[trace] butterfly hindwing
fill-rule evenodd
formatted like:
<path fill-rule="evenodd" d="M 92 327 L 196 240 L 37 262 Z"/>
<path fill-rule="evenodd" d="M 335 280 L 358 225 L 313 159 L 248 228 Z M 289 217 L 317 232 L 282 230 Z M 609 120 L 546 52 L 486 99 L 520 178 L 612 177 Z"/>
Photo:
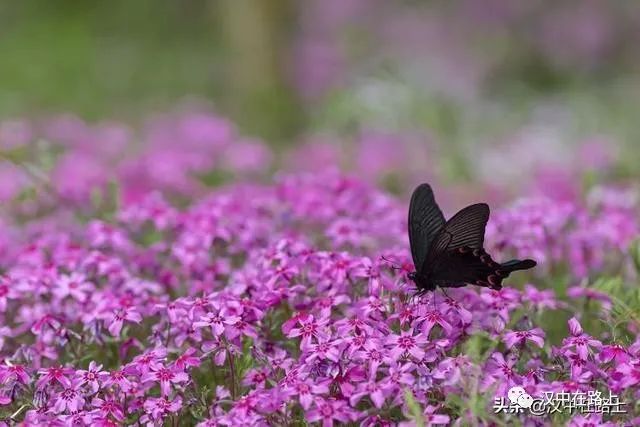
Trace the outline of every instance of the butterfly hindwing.
<path fill-rule="evenodd" d="M 420 268 L 426 260 L 428 251 L 436 237 L 445 225 L 445 218 L 435 200 L 433 192 L 429 184 L 424 183 L 417 187 L 414 191 L 411 198 L 409 210 L 408 224 L 410 244 L 413 261 L 416 269 Z"/>
<path fill-rule="evenodd" d="M 503 279 L 507 274 L 499 274 L 500 264 L 496 263 L 483 249 L 475 249 L 465 246 L 460 248 L 446 251 L 439 257 L 438 262 L 434 263 L 433 268 L 430 272 L 431 278 L 436 285 L 442 287 L 459 287 L 469 284 L 497 289 L 501 289 L 501 283 Z"/>

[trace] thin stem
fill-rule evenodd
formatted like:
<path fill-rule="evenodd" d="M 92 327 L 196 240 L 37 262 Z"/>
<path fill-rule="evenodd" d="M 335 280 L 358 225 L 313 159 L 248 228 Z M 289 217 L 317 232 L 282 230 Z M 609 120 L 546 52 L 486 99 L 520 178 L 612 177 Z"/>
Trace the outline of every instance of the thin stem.
<path fill-rule="evenodd" d="M 168 347 L 169 345 L 171 329 L 171 321 L 167 322 L 167 332 L 166 330 L 167 335 L 165 343 L 165 347 Z"/>
<path fill-rule="evenodd" d="M 15 419 L 25 408 L 31 406 L 28 404 L 24 404 L 10 416 L 10 419 L 15 421 Z"/>
<path fill-rule="evenodd" d="M 236 396 L 235 371 L 235 367 L 234 358 L 228 347 L 227 350 L 229 358 L 229 364 L 231 380 L 231 392 L 232 398 L 235 402 Z"/>

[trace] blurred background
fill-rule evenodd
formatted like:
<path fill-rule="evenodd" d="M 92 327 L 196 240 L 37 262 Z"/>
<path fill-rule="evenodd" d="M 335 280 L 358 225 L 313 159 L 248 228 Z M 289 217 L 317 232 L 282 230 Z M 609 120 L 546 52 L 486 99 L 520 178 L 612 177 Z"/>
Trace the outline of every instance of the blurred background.
<path fill-rule="evenodd" d="M 188 193 L 201 184 L 215 184 L 237 175 L 267 175 L 278 169 L 314 171 L 334 164 L 396 191 L 407 192 L 416 181 L 441 181 L 467 200 L 478 183 L 497 199 L 528 191 L 540 191 L 569 199 L 594 182 L 630 181 L 637 170 L 639 130 L 636 116 L 640 98 L 640 49 L 640 3 L 624 1 L 476 0 L 445 1 L 325 0 L 198 0 L 78 1 L 0 0 L 0 144 L 6 161 L 0 170 L 0 198 L 5 200 L 23 197 L 28 183 L 44 175 L 63 197 L 80 199 L 114 181 L 125 187 L 129 179 L 131 198 L 153 188 Z"/>

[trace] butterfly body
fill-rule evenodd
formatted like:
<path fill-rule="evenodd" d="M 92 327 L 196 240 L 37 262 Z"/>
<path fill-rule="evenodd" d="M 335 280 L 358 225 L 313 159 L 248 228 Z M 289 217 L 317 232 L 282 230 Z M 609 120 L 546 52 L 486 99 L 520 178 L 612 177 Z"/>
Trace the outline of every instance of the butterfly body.
<path fill-rule="evenodd" d="M 416 188 L 412 196 L 409 211 L 409 235 L 412 255 L 416 271 L 407 276 L 416 284 L 419 294 L 434 290 L 438 287 L 461 287 L 470 284 L 498 290 L 502 288 L 502 281 L 513 271 L 533 268 L 537 263 L 532 260 L 513 260 L 503 263 L 497 263 L 483 248 L 485 228 L 489 218 L 489 206 L 483 203 L 475 204 L 463 209 L 447 221 L 435 201 L 431 187 L 427 184 L 422 184 Z"/>

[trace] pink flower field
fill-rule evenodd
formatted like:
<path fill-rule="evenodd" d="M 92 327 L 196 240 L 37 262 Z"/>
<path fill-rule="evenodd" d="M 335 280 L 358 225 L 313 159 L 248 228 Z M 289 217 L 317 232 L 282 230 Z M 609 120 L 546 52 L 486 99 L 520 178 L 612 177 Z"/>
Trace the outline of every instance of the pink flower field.
<path fill-rule="evenodd" d="M 242 136 L 229 120 L 202 110 L 160 115 L 137 127 L 113 122 L 91 125 L 71 116 L 1 122 L 0 135 L 2 145 L 0 243 L 0 425 L 51 426 L 97 425 L 299 426 L 560 425 L 640 425 L 640 266 L 638 186 L 630 177 L 614 173 L 617 158 L 605 158 L 606 145 L 593 141 L 577 148 L 561 162 L 543 168 L 517 151 L 488 151 L 482 166 L 498 162 L 519 170 L 518 178 L 498 180 L 480 167 L 468 185 L 448 184 L 437 154 L 411 142 L 412 138 L 364 132 L 353 150 L 344 150 L 330 137 L 275 151 L 261 141 Z M 538 267 L 511 275 L 500 290 L 469 286 L 414 297 L 415 287 L 406 276 L 414 270 L 407 235 L 408 198 L 416 184 L 429 180 L 448 217 L 465 204 L 487 200 L 492 209 L 485 246 L 495 259 L 534 258 Z M 575 407 L 538 414 L 509 404 L 508 391 L 517 385 L 536 400 L 563 393 L 600 398 L 598 408 Z M 614 396 L 622 403 L 617 409 L 609 407 Z"/>

